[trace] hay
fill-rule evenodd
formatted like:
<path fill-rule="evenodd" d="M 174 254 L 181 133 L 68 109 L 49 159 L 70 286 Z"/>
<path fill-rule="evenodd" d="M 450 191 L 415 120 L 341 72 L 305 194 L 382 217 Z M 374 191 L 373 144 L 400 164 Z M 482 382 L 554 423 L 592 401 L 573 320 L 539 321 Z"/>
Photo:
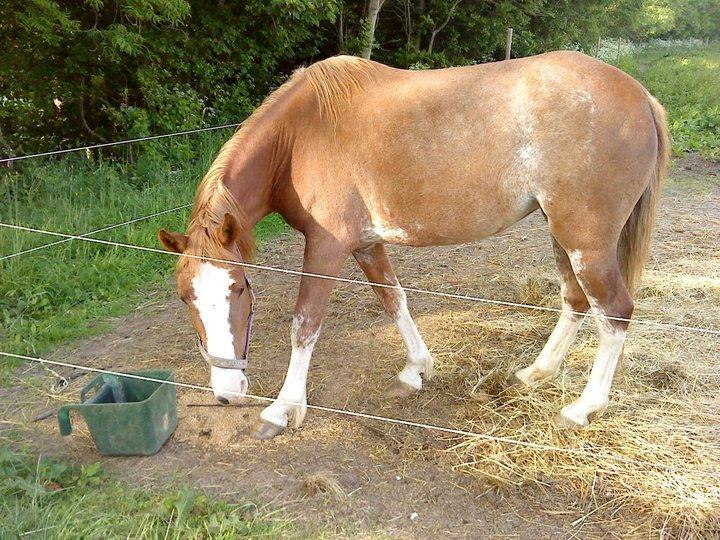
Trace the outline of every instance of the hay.
<path fill-rule="evenodd" d="M 708 396 L 718 396 L 719 385 L 715 364 L 720 346 L 714 338 L 698 334 L 675 334 L 636 325 L 631 331 L 613 387 L 610 407 L 604 416 L 582 431 L 558 432 L 550 421 L 563 405 L 576 399 L 584 385 L 596 351 L 595 327 L 589 320 L 568 356 L 561 377 L 538 389 L 519 391 L 508 384 L 509 375 L 527 363 L 538 352 L 554 323 L 553 314 L 512 312 L 507 310 L 483 308 L 435 314 L 423 319 L 424 334 L 445 351 L 454 351 L 438 357 L 436 368 L 444 386 L 455 396 L 467 396 L 457 412 L 455 425 L 461 429 L 558 448 L 550 450 L 479 439 L 461 439 L 450 450 L 457 467 L 498 488 L 533 483 L 548 486 L 590 502 L 592 510 L 573 524 L 589 520 L 639 520 L 645 527 L 636 533 L 645 537 L 651 531 L 686 537 L 707 537 L 720 532 L 720 400 Z M 518 286 L 517 300 L 541 305 L 557 306 L 557 285 L 549 279 L 533 278 Z M 651 279 L 652 298 L 682 294 L 674 281 L 670 292 L 657 281 Z M 697 317 L 718 327 L 717 305 Z M 478 373 L 476 380 L 468 380 L 467 373 Z M 434 329 L 435 335 L 427 335 L 427 329 Z M 491 398 L 475 399 L 475 394 Z"/>
<path fill-rule="evenodd" d="M 347 495 L 333 474 L 325 472 L 320 472 L 302 477 L 300 481 L 299 489 L 303 496 L 312 497 L 321 494 L 331 497 L 337 501 L 341 501 L 346 499 Z"/>

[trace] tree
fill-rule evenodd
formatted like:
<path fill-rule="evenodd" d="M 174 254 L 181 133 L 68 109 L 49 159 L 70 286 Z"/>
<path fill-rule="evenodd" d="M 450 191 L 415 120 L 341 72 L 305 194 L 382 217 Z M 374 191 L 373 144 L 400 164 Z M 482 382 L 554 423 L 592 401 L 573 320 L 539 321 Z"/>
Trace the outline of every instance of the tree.
<path fill-rule="evenodd" d="M 0 153 L 20 153 L 78 142 L 99 141 L 240 120 L 296 67 L 339 53 L 355 54 L 400 67 L 424 68 L 471 64 L 503 59 L 507 26 L 514 28 L 513 56 L 520 57 L 560 48 L 594 51 L 599 37 L 719 37 L 720 7 L 718 0 L 248 0 L 241 2 L 225 0 L 3 0 L 0 4 L 0 43 L 6 45 L 0 60 Z"/>
<path fill-rule="evenodd" d="M 364 22 L 363 28 L 364 36 L 364 45 L 360 55 L 362 58 L 370 59 L 374 42 L 374 37 L 377 20 L 380 11 L 385 1 L 386 0 L 369 0 L 368 2 L 367 15 Z"/>
<path fill-rule="evenodd" d="M 57 146 L 68 142 L 95 141 L 194 127 L 212 122 L 241 120 L 264 95 L 277 85 L 298 62 L 315 58 L 329 33 L 318 31 L 334 21 L 338 8 L 336 0 L 286 0 L 231 2 L 221 0 L 4 0 L 0 5 L 0 40 L 6 48 L 0 59 L 0 120 L 5 143 L 17 153 Z"/>

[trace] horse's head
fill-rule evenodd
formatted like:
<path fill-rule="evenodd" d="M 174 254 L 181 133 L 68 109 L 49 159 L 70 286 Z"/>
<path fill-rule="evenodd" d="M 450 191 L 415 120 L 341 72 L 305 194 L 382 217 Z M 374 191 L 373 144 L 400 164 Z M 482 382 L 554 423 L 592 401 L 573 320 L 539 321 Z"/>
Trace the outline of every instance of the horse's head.
<path fill-rule="evenodd" d="M 249 387 L 248 381 L 243 371 L 247 365 L 247 355 L 251 333 L 254 298 L 250 283 L 242 266 L 218 262 L 217 259 L 241 263 L 242 257 L 236 243 L 241 232 L 238 221 L 228 212 L 221 225 L 214 227 L 191 226 L 187 235 L 162 229 L 158 232 L 158 238 L 167 250 L 190 256 L 180 258 L 177 269 L 177 285 L 180 298 L 188 306 L 192 322 L 198 335 L 198 349 L 211 368 L 211 384 L 216 398 L 222 403 L 239 403 Z"/>

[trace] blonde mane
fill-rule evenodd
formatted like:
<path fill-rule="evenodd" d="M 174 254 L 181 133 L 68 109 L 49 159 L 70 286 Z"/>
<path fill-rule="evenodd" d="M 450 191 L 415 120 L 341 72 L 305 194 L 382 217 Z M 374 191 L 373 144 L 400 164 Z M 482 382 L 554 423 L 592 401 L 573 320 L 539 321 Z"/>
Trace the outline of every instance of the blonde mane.
<path fill-rule="evenodd" d="M 316 63 L 305 69 L 299 69 L 281 86 L 269 95 L 255 111 L 241 124 L 233 135 L 222 147 L 197 189 L 187 233 L 192 239 L 191 248 L 194 255 L 225 260 L 234 258 L 235 254 L 223 247 L 214 232 L 222 223 L 227 212 L 233 215 L 239 223 L 242 232 L 237 242 L 243 260 L 252 260 L 256 248 L 252 232 L 244 212 L 225 184 L 225 171 L 245 136 L 265 113 L 294 87 L 298 82 L 306 77 L 316 96 L 321 117 L 336 123 L 340 104 L 349 102 L 354 94 L 364 88 L 366 82 L 371 80 L 375 67 L 370 61 L 350 56 L 338 56 Z M 185 266 L 199 263 L 198 259 L 180 258 L 179 265 Z"/>
<path fill-rule="evenodd" d="M 339 107 L 344 103 L 349 103 L 355 94 L 364 90 L 367 83 L 373 81 L 376 70 L 376 65 L 365 59 L 352 56 L 337 56 L 315 63 L 306 69 L 305 73 L 316 95 L 321 116 L 327 119 L 333 123 L 337 122 Z"/>

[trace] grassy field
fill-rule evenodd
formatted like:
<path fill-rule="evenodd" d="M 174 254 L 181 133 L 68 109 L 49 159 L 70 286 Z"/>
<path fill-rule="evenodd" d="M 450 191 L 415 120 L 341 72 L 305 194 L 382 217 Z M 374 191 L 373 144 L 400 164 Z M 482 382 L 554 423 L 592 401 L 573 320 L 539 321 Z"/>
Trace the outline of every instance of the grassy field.
<path fill-rule="evenodd" d="M 160 539 L 201 538 L 233 539 L 240 537 L 280 538 L 285 524 L 262 514 L 254 504 L 248 502 L 235 504 L 209 499 L 184 485 L 162 493 L 128 488 L 105 473 L 99 463 L 83 466 L 70 466 L 48 458 L 36 456 L 27 451 L 14 451 L 0 447 L 0 538 L 65 539 L 88 538 L 156 538 Z"/>
<path fill-rule="evenodd" d="M 161 493 L 132 489 L 106 475 L 99 466 L 77 467 L 35 456 L 33 452 L 9 450 L 16 445 L 5 436 L 0 442 L 0 538 L 195 538 L 280 537 L 283 524 L 266 518 L 251 504 L 232 504 L 208 498 L 183 486 L 165 488 Z M 166 294 L 176 258 L 78 241 L 71 241 L 0 262 L 0 350 L 26 354 L 45 354 L 60 343 L 102 332 L 109 318 L 127 313 L 156 293 Z M 28 161 L 15 171 L 3 171 L 0 186 L 0 221 L 77 234 L 190 203 L 197 183 L 229 132 L 152 145 L 130 165 L 111 160 L 89 160 L 84 155 L 55 160 Z M 161 227 L 184 231 L 190 209 L 185 209 L 94 235 L 99 238 L 158 248 L 155 232 Z M 59 240 L 45 235 L 0 229 L 0 257 Z M 261 244 L 286 227 L 280 218 L 274 215 L 257 225 L 255 234 Z M 0 383 L 9 383 L 17 361 L 0 358 Z"/>

